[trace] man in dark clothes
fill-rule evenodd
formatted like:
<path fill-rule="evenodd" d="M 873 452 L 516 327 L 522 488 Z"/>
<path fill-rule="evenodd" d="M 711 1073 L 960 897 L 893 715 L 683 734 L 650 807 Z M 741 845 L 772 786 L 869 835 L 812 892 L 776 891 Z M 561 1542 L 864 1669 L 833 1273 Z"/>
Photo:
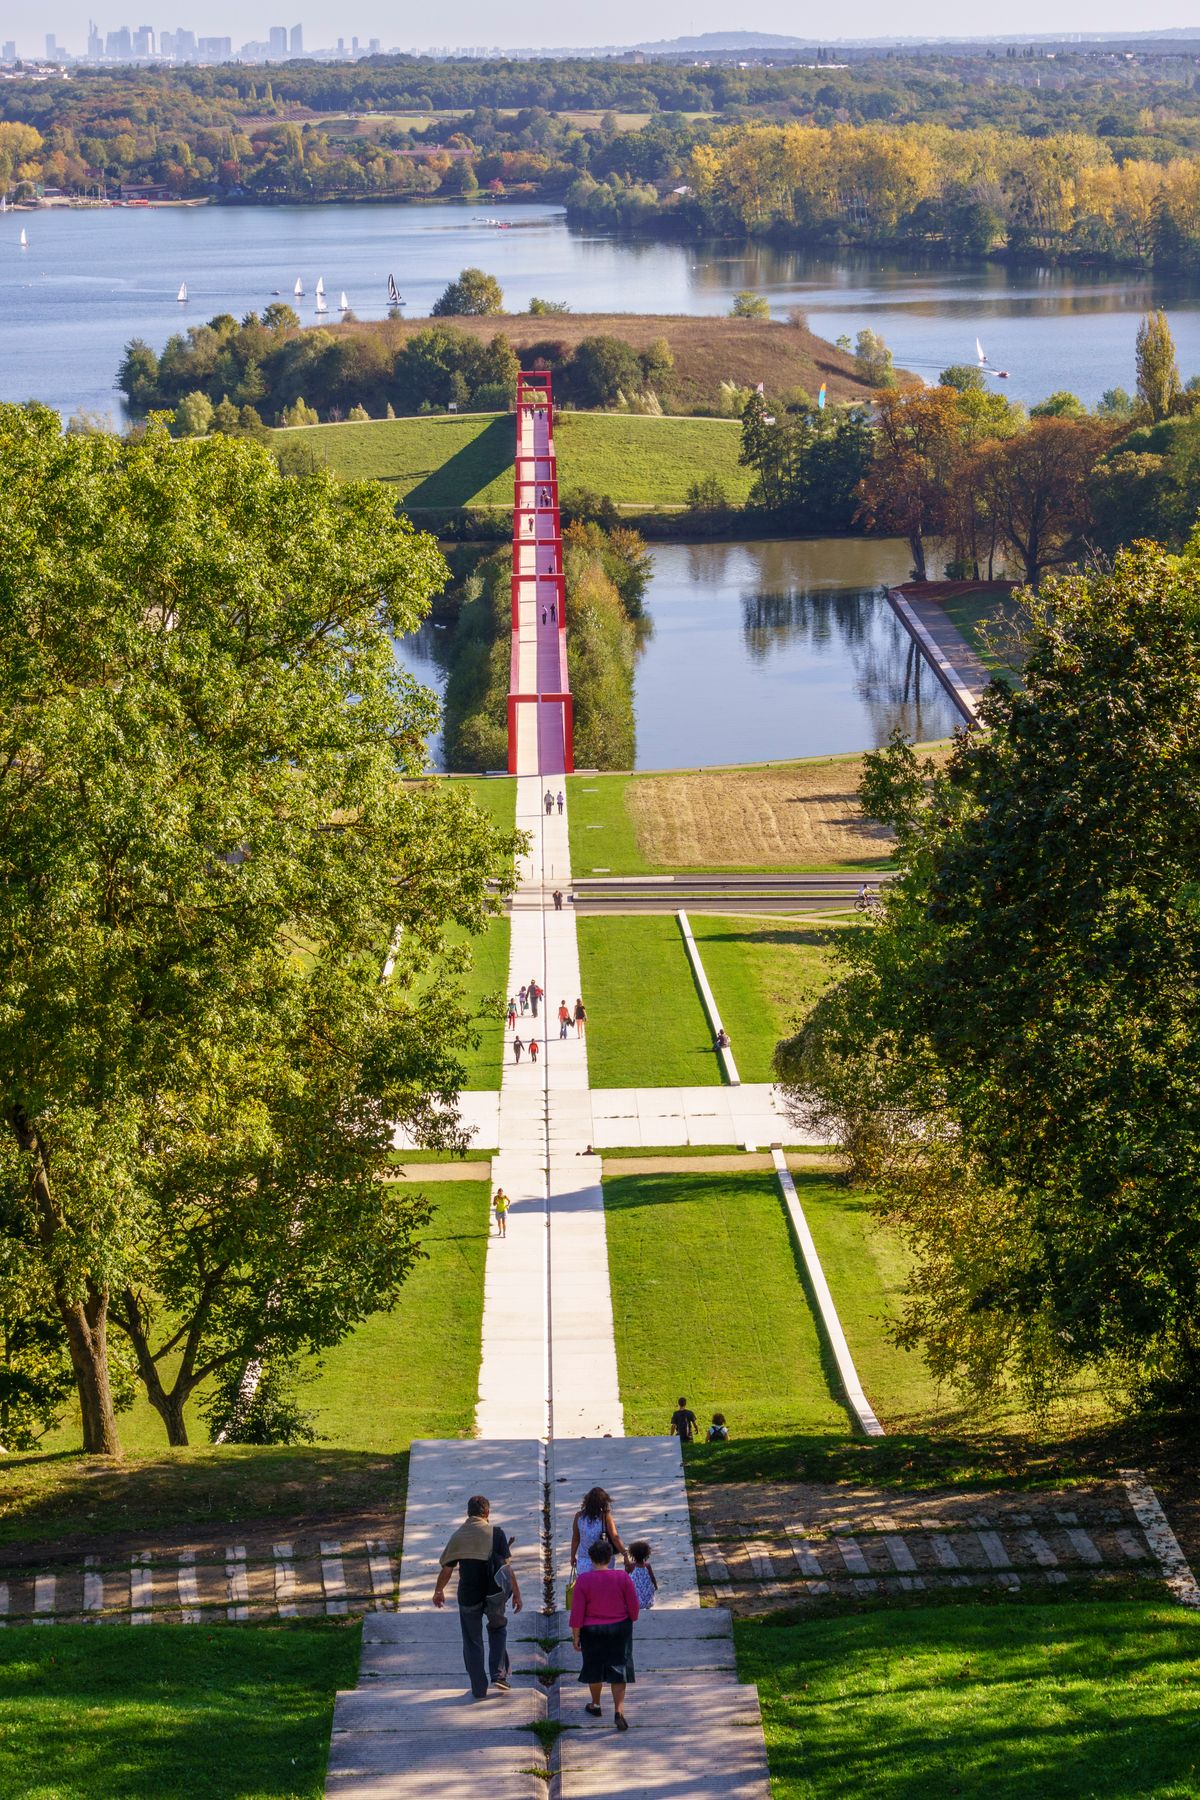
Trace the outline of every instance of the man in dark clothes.
<path fill-rule="evenodd" d="M 688 1408 L 686 1398 L 682 1396 L 678 1399 L 677 1410 L 671 1415 L 671 1434 L 679 1437 L 682 1442 L 689 1442 L 694 1439 L 697 1429 L 696 1415 Z"/>
<path fill-rule="evenodd" d="M 466 1521 L 452 1535 L 444 1551 L 432 1601 L 439 1610 L 445 1605 L 445 1592 L 455 1567 L 459 1569 L 458 1603 L 464 1662 L 475 1699 L 487 1698 L 490 1682 L 506 1692 L 509 1686 L 510 1661 L 507 1650 L 506 1606 L 511 1593 L 514 1614 L 523 1608 L 516 1572 L 512 1569 L 510 1543 L 503 1530 L 490 1524 L 490 1501 L 481 1495 L 468 1500 Z M 485 1615 L 488 1635 L 487 1665 L 485 1669 L 483 1632 Z"/>

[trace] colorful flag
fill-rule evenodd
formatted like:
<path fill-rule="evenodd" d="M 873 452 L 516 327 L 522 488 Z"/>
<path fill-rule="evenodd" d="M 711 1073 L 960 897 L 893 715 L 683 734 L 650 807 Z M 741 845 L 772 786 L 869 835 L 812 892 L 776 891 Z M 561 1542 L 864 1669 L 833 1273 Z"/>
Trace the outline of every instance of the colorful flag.
<path fill-rule="evenodd" d="M 822 383 L 818 395 L 817 404 L 819 409 L 823 410 L 826 405 L 826 396 L 827 392 L 825 383 Z"/>

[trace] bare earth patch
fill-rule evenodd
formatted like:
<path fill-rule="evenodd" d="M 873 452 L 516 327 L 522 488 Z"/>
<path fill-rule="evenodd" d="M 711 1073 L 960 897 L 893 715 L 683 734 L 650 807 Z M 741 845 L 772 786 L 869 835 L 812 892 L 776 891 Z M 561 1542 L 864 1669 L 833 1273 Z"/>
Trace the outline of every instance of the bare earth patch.
<path fill-rule="evenodd" d="M 628 783 L 626 802 L 641 852 L 651 864 L 664 867 L 745 866 L 784 863 L 817 867 L 877 863 L 891 853 L 892 833 L 864 819 L 857 798 L 862 759 L 855 757 L 777 767 L 641 777 Z"/>

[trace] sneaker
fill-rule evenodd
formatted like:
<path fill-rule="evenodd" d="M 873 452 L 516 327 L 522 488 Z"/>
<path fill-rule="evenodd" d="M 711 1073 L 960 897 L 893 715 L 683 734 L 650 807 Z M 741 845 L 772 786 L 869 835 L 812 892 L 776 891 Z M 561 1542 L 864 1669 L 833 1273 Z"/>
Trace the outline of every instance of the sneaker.
<path fill-rule="evenodd" d="M 500 1676 L 494 1681 L 494 1686 L 499 1689 L 506 1692 L 510 1690 L 510 1681 L 508 1676 Z"/>

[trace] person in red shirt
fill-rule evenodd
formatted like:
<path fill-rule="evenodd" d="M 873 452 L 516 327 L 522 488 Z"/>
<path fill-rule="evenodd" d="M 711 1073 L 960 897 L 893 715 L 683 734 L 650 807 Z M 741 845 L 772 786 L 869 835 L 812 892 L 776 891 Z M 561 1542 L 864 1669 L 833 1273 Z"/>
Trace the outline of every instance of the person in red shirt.
<path fill-rule="evenodd" d="M 614 1724 L 619 1731 L 629 1730 L 623 1707 L 627 1685 L 635 1681 L 632 1651 L 632 1628 L 639 1615 L 639 1600 L 633 1583 L 626 1571 L 611 1568 L 612 1547 L 606 1537 L 599 1537 L 588 1551 L 592 1567 L 576 1578 L 569 1619 L 575 1649 L 583 1654 L 579 1681 L 589 1687 L 591 1699 L 584 1710 L 593 1717 L 601 1717 L 601 1691 L 606 1682 L 610 1685 L 614 1707 Z"/>

